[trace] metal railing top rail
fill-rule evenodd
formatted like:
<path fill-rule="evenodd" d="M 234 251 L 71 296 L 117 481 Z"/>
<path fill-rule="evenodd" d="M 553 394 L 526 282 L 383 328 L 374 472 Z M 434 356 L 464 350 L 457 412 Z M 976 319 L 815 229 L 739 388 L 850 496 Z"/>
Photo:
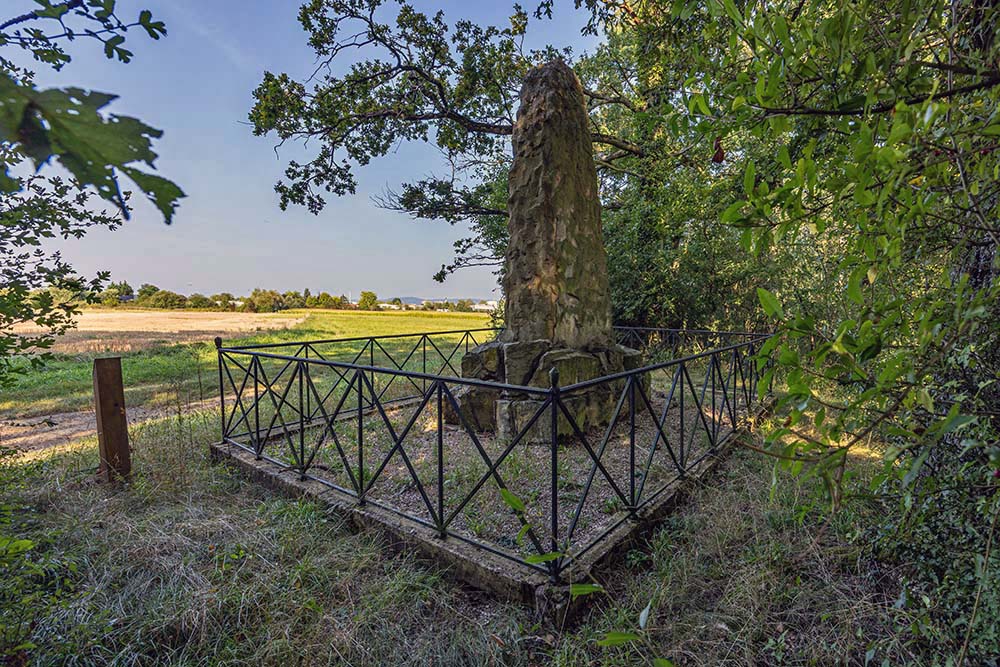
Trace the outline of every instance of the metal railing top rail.
<path fill-rule="evenodd" d="M 239 354 L 288 362 L 298 362 L 347 370 L 356 370 L 433 381 L 446 381 L 450 383 L 538 395 L 549 395 L 552 388 L 511 384 L 496 381 L 468 378 L 370 365 L 256 351 L 257 347 L 217 347 L 220 353 Z M 774 334 L 757 334 L 741 333 L 735 335 L 749 335 L 750 339 L 718 347 L 617 373 L 605 375 L 560 387 L 561 391 L 568 393 L 610 382 L 667 368 L 747 346 L 749 343 L 769 337 Z M 329 342 L 343 342 L 368 341 L 386 338 L 401 338 L 407 335 L 393 335 L 382 337 L 340 339 Z M 409 336 L 468 333 L 481 330 L 475 330 L 413 334 Z M 282 345 L 296 345 L 302 348 L 315 343 L 309 342 L 295 342 Z M 274 343 L 264 347 L 275 347 Z M 661 330 L 666 331 L 684 331 L 680 330 Z"/>
<path fill-rule="evenodd" d="M 494 327 L 483 327 L 479 328 L 455 330 L 393 334 L 374 336 L 364 336 L 340 338 L 309 340 L 301 340 L 267 343 L 227 346 L 227 350 L 243 350 L 262 349 L 289 346 L 313 345 L 355 342 L 374 340 L 382 340 L 428 336 L 438 336 L 501 331 L 502 329 Z"/>
<path fill-rule="evenodd" d="M 433 381 L 444 381 L 450 384 L 456 384 L 513 391 L 543 395 L 548 395 L 550 391 L 549 386 L 544 388 L 509 384 L 493 381 L 434 374 L 417 371 L 407 371 L 402 369 L 334 361 L 329 360 L 277 354 L 239 348 L 232 348 L 220 347 L 217 351 L 224 353 L 243 355 L 267 359 L 329 367 L 347 370 L 351 370 Z"/>
<path fill-rule="evenodd" d="M 650 332 L 672 332 L 698 334 L 733 335 L 749 336 L 758 335 L 769 335 L 764 332 L 739 331 L 681 328 L 655 327 L 647 327 L 627 325 L 615 325 L 612 329 L 619 330 L 630 330 Z"/>
<path fill-rule="evenodd" d="M 753 334 L 753 338 L 724 346 L 714 347 L 703 351 L 632 369 L 613 374 L 606 375 L 572 384 L 560 387 L 561 391 L 565 393 L 589 388 L 603 383 L 643 374 L 687 363 L 722 353 L 746 347 L 752 343 L 769 337 L 774 334 Z"/>
<path fill-rule="evenodd" d="M 383 340 L 428 336 L 439 336 L 486 332 L 499 332 L 504 330 L 500 327 L 481 327 L 470 329 L 452 330 L 390 334 L 375 336 L 363 336 L 307 340 L 282 341 L 271 343 L 257 343 L 227 346 L 227 349 L 235 350 L 268 349 L 298 345 L 315 345 L 366 341 L 374 339 Z M 664 328 L 617 325 L 612 328 L 618 332 L 637 331 L 651 333 L 686 334 L 703 334 L 725 336 L 766 336 L 771 334 L 760 332 L 732 331 L 718 331 L 702 329 Z"/>

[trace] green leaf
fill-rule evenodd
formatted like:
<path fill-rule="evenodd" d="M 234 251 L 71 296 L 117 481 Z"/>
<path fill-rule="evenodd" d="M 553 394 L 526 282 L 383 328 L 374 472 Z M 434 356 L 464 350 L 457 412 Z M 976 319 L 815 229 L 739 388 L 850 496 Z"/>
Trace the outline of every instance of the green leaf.
<path fill-rule="evenodd" d="M 104 42 L 104 50 L 107 58 L 113 58 L 117 46 L 125 42 L 125 38 L 120 35 L 115 35 Z"/>
<path fill-rule="evenodd" d="M 131 167 L 122 167 L 122 171 L 127 174 L 146 195 L 162 214 L 167 225 L 171 224 L 179 200 L 187 195 L 174 183 L 161 177 L 143 172 Z"/>
<path fill-rule="evenodd" d="M 771 292 L 763 288 L 757 288 L 757 293 L 759 300 L 767 315 L 774 317 L 784 317 L 783 309 L 780 303 Z"/>
<path fill-rule="evenodd" d="M 608 647 L 617 646 L 642 639 L 638 634 L 630 632 L 608 632 L 603 639 L 597 641 L 597 645 Z"/>
<path fill-rule="evenodd" d="M 789 29 L 786 21 L 781 14 L 775 14 L 773 21 L 773 27 L 776 35 L 781 42 L 783 46 L 788 47 L 790 40 Z"/>
<path fill-rule="evenodd" d="M 8 537 L 0 537 L 0 553 L 8 557 L 22 554 L 34 548 L 34 542 L 26 539 L 16 539 Z"/>
<path fill-rule="evenodd" d="M 908 124 L 904 122 L 898 122 L 893 124 L 891 131 L 887 139 L 887 144 L 891 145 L 901 142 L 910 136 L 912 130 Z"/>
<path fill-rule="evenodd" d="M 941 429 L 941 433 L 947 433 L 959 430 L 977 421 L 977 417 L 970 415 L 954 415 L 947 418 Z"/>
<path fill-rule="evenodd" d="M 744 176 L 743 184 L 745 193 L 749 196 L 752 196 L 755 188 L 756 179 L 754 163 L 752 161 L 748 163 Z"/>
<path fill-rule="evenodd" d="M 539 564 L 554 561 L 560 558 L 563 554 L 556 552 L 550 552 L 543 554 L 536 554 L 530 555 L 525 558 L 525 562 L 532 564 Z"/>
<path fill-rule="evenodd" d="M 500 489 L 500 493 L 505 503 L 518 513 L 523 513 L 525 510 L 525 504 L 521 499 L 507 489 Z"/>
<path fill-rule="evenodd" d="M 779 147 L 777 157 L 780 164 L 785 168 L 790 170 L 792 167 L 791 161 L 789 153 L 787 146 L 783 145 Z"/>
<path fill-rule="evenodd" d="M 583 596 L 605 591 L 603 587 L 597 584 L 589 583 L 584 583 L 580 584 L 570 584 L 570 590 L 571 598 L 574 599 Z"/>
<path fill-rule="evenodd" d="M 117 116 L 103 117 L 101 110 L 116 99 L 116 95 L 76 88 L 37 90 L 32 86 L 19 84 L 5 74 L 0 79 L 0 139 L 16 144 L 34 163 L 38 170 L 54 156 L 82 185 L 95 187 L 101 197 L 121 207 L 126 215 L 115 170 L 120 168 L 137 184 L 162 213 L 166 222 L 170 224 L 178 200 L 185 195 L 176 184 L 128 165 L 139 162 L 152 166 L 157 156 L 152 149 L 151 141 L 162 136 L 162 132 L 130 117 Z"/>
<path fill-rule="evenodd" d="M 866 275 L 866 269 L 859 267 L 852 272 L 848 280 L 847 293 L 848 298 L 860 305 L 864 303 L 864 299 L 861 287 L 862 278 Z"/>
<path fill-rule="evenodd" d="M 724 8 L 727 14 L 734 22 L 738 26 L 742 25 L 743 21 L 743 17 L 735 5 L 734 0 L 723 0 L 724 4 Z"/>
<path fill-rule="evenodd" d="M 732 223 L 738 220 L 742 217 L 742 209 L 746 202 L 738 201 L 729 205 L 725 210 L 721 216 L 721 221 L 726 224 Z"/>
<path fill-rule="evenodd" d="M 660 658 L 654 658 L 653 663 L 654 667 L 675 667 L 674 662 L 668 659 Z"/>

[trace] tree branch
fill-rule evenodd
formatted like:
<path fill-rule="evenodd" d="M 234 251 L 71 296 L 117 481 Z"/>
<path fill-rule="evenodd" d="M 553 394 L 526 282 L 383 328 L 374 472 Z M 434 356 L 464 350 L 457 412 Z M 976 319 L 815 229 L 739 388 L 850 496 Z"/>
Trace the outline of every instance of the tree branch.
<path fill-rule="evenodd" d="M 41 18 L 35 10 L 13 18 L 0 25 L 0 31 L 25 22 L 36 19 Z M 69 0 L 60 5 L 66 7 L 67 12 L 80 8 L 84 4 L 83 0 Z"/>
<path fill-rule="evenodd" d="M 882 103 L 867 110 L 863 107 L 851 109 L 826 109 L 802 107 L 773 108 L 767 107 L 758 107 L 764 112 L 765 116 L 784 115 L 845 116 L 859 116 L 867 113 L 872 114 L 885 113 L 894 109 L 900 100 Z M 1000 84 L 1000 76 L 992 76 L 977 83 L 951 89 L 934 96 L 916 96 L 903 100 L 905 104 L 910 105 L 918 104 L 931 99 L 947 99 L 958 95 L 987 89 Z"/>

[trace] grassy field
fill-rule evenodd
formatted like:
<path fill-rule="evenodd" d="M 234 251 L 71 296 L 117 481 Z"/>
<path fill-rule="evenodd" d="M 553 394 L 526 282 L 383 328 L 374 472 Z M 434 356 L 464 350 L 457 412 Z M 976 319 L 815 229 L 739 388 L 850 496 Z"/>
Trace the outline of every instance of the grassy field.
<path fill-rule="evenodd" d="M 262 315 L 149 311 L 85 311 L 78 330 L 56 348 L 56 358 L 41 371 L 24 375 L 12 386 L 0 392 L 0 419 L 23 419 L 43 415 L 89 409 L 92 401 L 91 359 L 109 352 L 122 355 L 127 405 L 170 408 L 205 400 L 218 395 L 214 336 L 222 336 L 227 344 L 287 341 L 466 329 L 486 326 L 489 320 L 484 314 L 444 313 L 416 311 L 399 312 L 323 311 L 307 310 Z"/>
<path fill-rule="evenodd" d="M 567 629 L 536 623 L 526 609 L 456 585 L 447 572 L 388 550 L 377 536 L 354 533 L 313 503 L 279 498 L 223 466 L 209 464 L 205 443 L 215 437 L 215 414 L 199 413 L 142 425 L 132 435 L 135 481 L 125 486 L 96 485 L 91 479 L 97 451 L 93 440 L 0 462 L 0 531 L 31 541 L 29 567 L 13 559 L 0 582 L 0 648 L 12 653 L 10 665 L 650 665 L 658 657 L 679 665 L 865 665 L 868 650 L 872 664 L 918 663 L 895 630 L 895 577 L 862 557 L 849 532 L 874 509 L 860 496 L 848 496 L 842 511 L 833 517 L 809 507 L 816 489 L 778 473 L 773 493 L 771 461 L 741 448 L 671 518 L 625 558 L 613 575 L 600 577 L 607 590 L 580 625 Z M 642 639 L 615 647 L 598 644 L 608 632 L 634 631 Z M 648 623 L 641 630 L 639 617 L 648 605 Z M 853 464 L 864 474 L 869 464 L 861 459 Z"/>
<path fill-rule="evenodd" d="M 353 533 L 342 521 L 311 502 L 282 498 L 209 459 L 206 444 L 219 438 L 215 405 L 131 426 L 134 478 L 130 484 L 111 486 L 94 483 L 97 449 L 93 436 L 29 451 L 0 454 L 0 665 L 26 665 L 740 665 L 921 664 L 900 631 L 910 620 L 892 606 L 898 595 L 898 575 L 864 557 L 856 532 L 875 511 L 864 491 L 874 460 L 856 458 L 842 509 L 834 516 L 823 511 L 816 486 L 789 478 L 759 454 L 740 448 L 663 524 L 599 579 L 606 589 L 580 624 L 565 628 L 537 622 L 525 607 L 505 603 L 457 584 L 448 571 L 389 550 L 377 535 Z M 129 404 L 178 406 L 216 395 L 214 333 L 197 322 L 161 324 L 145 338 L 120 334 L 135 323 L 119 322 L 117 338 L 135 343 L 123 356 Z M 485 317 L 458 314 L 302 312 L 284 322 L 218 321 L 212 326 L 229 340 L 268 342 L 471 328 L 485 325 Z M 61 352 L 47 370 L 24 378 L 0 399 L 4 415 L 30 416 L 89 407 L 91 351 Z M 634 632 L 637 639 L 615 647 L 601 644 L 613 632 Z M 92 328 L 80 344 L 99 350 L 102 329 Z"/>

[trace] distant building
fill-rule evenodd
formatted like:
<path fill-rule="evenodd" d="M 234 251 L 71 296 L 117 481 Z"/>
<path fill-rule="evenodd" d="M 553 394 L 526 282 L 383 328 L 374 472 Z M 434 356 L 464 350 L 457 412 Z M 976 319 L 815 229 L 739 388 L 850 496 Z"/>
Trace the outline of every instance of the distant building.
<path fill-rule="evenodd" d="M 127 303 L 131 302 L 135 300 L 135 294 L 129 294 L 127 295 L 119 295 L 118 298 L 119 303 Z"/>
<path fill-rule="evenodd" d="M 472 306 L 472 310 L 476 312 L 490 312 L 495 311 L 498 305 L 498 301 L 494 300 L 489 300 L 491 301 L 487 301 L 475 304 Z"/>

